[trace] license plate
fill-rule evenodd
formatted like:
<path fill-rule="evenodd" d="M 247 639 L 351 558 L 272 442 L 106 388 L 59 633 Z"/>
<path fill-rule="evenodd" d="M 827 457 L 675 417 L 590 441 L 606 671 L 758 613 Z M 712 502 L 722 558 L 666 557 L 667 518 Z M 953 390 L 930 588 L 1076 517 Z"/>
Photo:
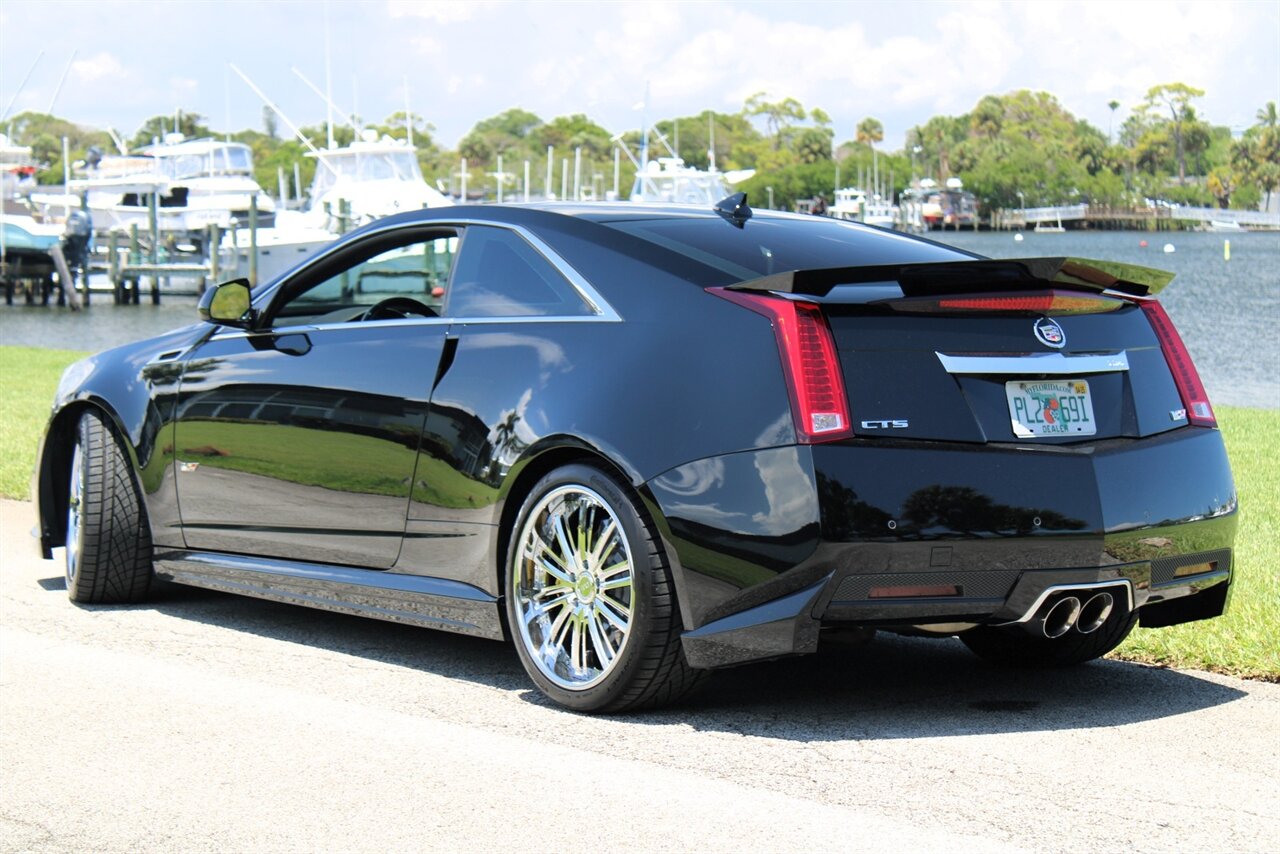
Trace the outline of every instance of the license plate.
<path fill-rule="evenodd" d="M 1047 381 L 1019 381 L 1006 383 L 1006 393 L 1013 431 L 1017 437 L 1094 435 L 1096 428 L 1088 383 L 1081 379 Z"/>

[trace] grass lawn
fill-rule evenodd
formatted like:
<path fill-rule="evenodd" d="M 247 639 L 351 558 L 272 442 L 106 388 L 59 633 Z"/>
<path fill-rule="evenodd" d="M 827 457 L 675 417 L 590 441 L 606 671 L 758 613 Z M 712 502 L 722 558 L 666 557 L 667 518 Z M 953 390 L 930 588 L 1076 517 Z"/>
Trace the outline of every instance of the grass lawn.
<path fill-rule="evenodd" d="M 39 438 L 46 424 L 59 378 L 65 367 L 88 354 L 80 352 L 6 346 L 0 346 L 0 497 L 27 499 Z"/>
<path fill-rule="evenodd" d="M 1223 429 L 1239 492 L 1241 515 L 1235 554 L 1235 586 L 1231 609 L 1224 618 L 1153 630 L 1138 629 L 1112 656 L 1170 666 L 1197 668 L 1280 682 L 1280 562 L 1275 555 L 1274 544 L 1280 541 L 1280 411 L 1220 407 L 1216 408 Z M 84 353 L 0 346 L 0 491 L 2 498 L 29 499 L 29 483 L 38 440 L 62 369 Z M 439 484 L 440 493 L 430 498 L 457 507 L 492 500 L 485 486 L 457 475 L 451 480 L 438 471 L 431 481 Z M 396 470 L 402 470 L 398 457 L 405 449 L 364 447 L 361 458 L 386 456 Z M 366 464 L 363 472 L 348 472 L 354 478 L 372 474 Z"/>
<path fill-rule="evenodd" d="M 1225 438 L 1237 487 L 1241 510 L 1233 560 L 1235 569 L 1231 606 L 1226 617 L 1158 629 L 1136 629 L 1111 657 L 1179 667 L 1192 667 L 1271 681 L 1280 681 L 1280 562 L 1274 547 L 1280 540 L 1280 411 L 1215 406 Z"/>

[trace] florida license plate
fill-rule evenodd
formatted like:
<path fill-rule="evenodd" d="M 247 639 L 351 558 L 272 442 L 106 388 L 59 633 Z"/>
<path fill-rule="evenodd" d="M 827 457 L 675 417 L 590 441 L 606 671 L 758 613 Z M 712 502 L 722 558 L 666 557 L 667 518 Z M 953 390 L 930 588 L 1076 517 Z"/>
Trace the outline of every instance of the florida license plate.
<path fill-rule="evenodd" d="M 1094 435 L 1096 428 L 1088 383 L 1084 380 L 1070 379 L 1066 380 L 1006 382 L 1006 392 L 1013 431 L 1018 438 L 1070 435 Z"/>

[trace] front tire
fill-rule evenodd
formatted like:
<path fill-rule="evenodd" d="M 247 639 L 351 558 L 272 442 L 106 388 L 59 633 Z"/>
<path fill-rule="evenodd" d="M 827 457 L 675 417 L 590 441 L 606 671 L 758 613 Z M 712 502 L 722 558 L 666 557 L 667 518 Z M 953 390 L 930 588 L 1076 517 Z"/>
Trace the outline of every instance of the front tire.
<path fill-rule="evenodd" d="M 571 709 L 588 712 L 616 712 L 668 704 L 690 691 L 702 677 L 686 663 L 680 641 L 681 625 L 669 569 L 653 527 L 625 486 L 608 474 L 590 465 L 571 465 L 555 470 L 539 480 L 524 502 L 512 533 L 507 559 L 506 612 L 521 663 L 537 687 L 552 700 Z"/>
<path fill-rule="evenodd" d="M 66 584 L 69 598 L 75 602 L 91 604 L 133 603 L 143 601 L 149 592 L 153 574 L 150 531 L 127 457 L 121 444 L 100 413 L 90 410 L 81 415 L 72 452 L 68 485 L 66 540 Z"/>

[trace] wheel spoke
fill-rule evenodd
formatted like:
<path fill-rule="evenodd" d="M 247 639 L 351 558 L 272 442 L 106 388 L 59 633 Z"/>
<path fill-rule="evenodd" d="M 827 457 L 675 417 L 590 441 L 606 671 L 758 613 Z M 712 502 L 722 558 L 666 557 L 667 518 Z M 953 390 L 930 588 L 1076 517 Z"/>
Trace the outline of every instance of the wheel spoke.
<path fill-rule="evenodd" d="M 563 649 L 566 631 L 569 626 L 573 608 L 565 606 L 552 623 L 546 635 L 548 649 L 552 651 Z"/>
<path fill-rule="evenodd" d="M 599 579 L 606 580 L 610 579 L 623 572 L 627 572 L 629 576 L 630 565 L 628 561 L 624 560 L 610 566 L 603 568 L 596 573 Z"/>
<path fill-rule="evenodd" d="M 607 632 L 600 624 L 598 614 L 592 613 L 589 617 L 589 626 L 592 643 L 602 668 L 606 670 L 616 656 L 616 651 L 608 639 Z"/>
<path fill-rule="evenodd" d="M 610 606 L 615 606 L 614 602 L 603 597 L 598 597 L 594 603 L 594 608 L 596 612 L 602 616 L 616 628 L 623 633 L 629 632 L 629 621 L 623 616 L 615 612 L 614 608 Z"/>
<path fill-rule="evenodd" d="M 571 571 L 565 566 L 565 562 L 535 531 L 532 535 L 532 541 L 527 552 L 528 556 L 547 573 L 566 585 L 571 585 L 573 581 Z"/>
<path fill-rule="evenodd" d="M 529 609 L 531 613 L 536 612 L 534 616 L 549 613 L 558 606 L 567 604 L 572 597 L 572 592 L 563 588 L 555 588 L 560 591 L 554 598 L 548 599 L 540 599 L 541 593 L 536 596 Z"/>
<path fill-rule="evenodd" d="M 630 587 L 632 583 L 631 573 L 627 572 L 621 575 L 613 574 L 610 578 L 599 585 L 599 590 L 604 591 Z"/>
<path fill-rule="evenodd" d="M 582 629 L 582 622 L 575 618 L 572 622 L 571 649 L 571 663 L 574 670 L 580 673 L 585 670 L 585 660 L 584 639 Z"/>
<path fill-rule="evenodd" d="M 567 566 L 565 568 L 575 572 L 580 569 L 571 546 L 569 536 L 565 528 L 565 520 L 562 514 L 555 517 L 554 524 L 557 541 L 560 547 L 565 563 L 573 563 L 573 567 Z"/>
<path fill-rule="evenodd" d="M 600 553 L 608 546 L 612 552 L 614 535 L 617 529 L 616 522 L 611 518 L 605 527 L 596 543 L 595 547 L 590 554 L 592 567 L 600 567 L 609 555 Z"/>
<path fill-rule="evenodd" d="M 573 591 L 572 586 L 562 583 L 547 585 L 535 591 L 530 598 L 546 601 L 545 597 L 559 594 L 571 595 Z"/>

